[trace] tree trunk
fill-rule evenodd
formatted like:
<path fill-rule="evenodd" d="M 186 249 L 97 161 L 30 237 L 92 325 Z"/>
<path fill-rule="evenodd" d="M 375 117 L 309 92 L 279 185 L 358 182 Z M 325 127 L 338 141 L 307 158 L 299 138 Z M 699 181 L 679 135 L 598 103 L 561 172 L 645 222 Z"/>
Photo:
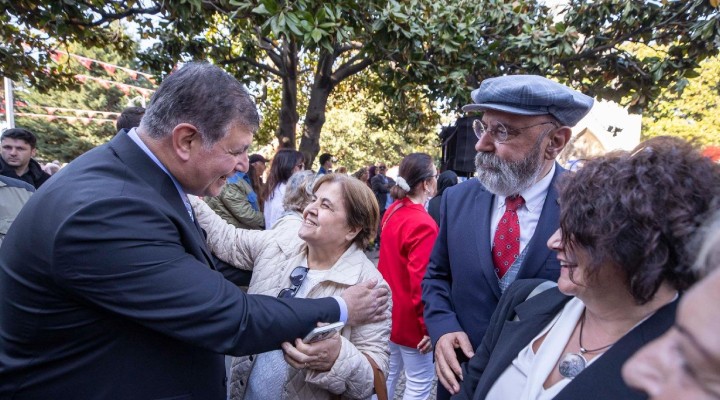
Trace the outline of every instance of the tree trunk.
<path fill-rule="evenodd" d="M 282 92 L 281 107 L 279 113 L 279 118 L 276 136 L 279 141 L 279 148 L 296 148 L 296 129 L 299 118 L 297 111 L 297 67 L 298 63 L 297 52 L 297 48 L 294 42 L 290 41 L 283 49 L 282 60 L 283 58 Z"/>
<path fill-rule="evenodd" d="M 320 136 L 326 119 L 325 116 L 328 98 L 334 87 L 332 79 L 332 67 L 334 60 L 333 54 L 323 51 L 319 61 L 312 89 L 311 89 L 309 102 L 303 127 L 303 133 L 299 150 L 304 154 L 306 168 L 313 169 L 313 162 L 320 149 Z"/>

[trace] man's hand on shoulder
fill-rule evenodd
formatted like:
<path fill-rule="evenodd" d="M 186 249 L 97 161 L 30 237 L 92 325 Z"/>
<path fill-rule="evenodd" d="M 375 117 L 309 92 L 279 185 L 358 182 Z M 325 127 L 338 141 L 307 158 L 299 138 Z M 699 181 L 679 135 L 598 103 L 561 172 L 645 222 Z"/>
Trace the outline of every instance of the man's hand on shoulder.
<path fill-rule="evenodd" d="M 377 287 L 378 279 L 372 279 L 365 282 L 360 283 L 350 287 L 343 292 L 341 296 L 347 305 L 348 311 L 347 325 L 355 326 L 364 324 L 378 322 L 390 318 L 389 308 L 390 302 L 390 294 L 388 289 L 383 287 Z"/>

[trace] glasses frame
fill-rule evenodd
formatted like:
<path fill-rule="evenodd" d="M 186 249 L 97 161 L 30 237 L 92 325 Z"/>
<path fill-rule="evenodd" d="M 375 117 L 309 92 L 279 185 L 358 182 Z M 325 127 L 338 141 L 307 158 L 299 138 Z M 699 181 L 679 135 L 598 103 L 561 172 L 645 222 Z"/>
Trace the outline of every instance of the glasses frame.
<path fill-rule="evenodd" d="M 514 128 L 508 129 L 505 125 L 498 121 L 495 122 L 495 127 L 491 129 L 488 129 L 487 124 L 480 119 L 474 120 L 472 125 L 473 131 L 478 140 L 481 140 L 485 134 L 489 134 L 495 143 L 500 144 L 506 143 L 521 134 L 521 131 L 535 127 L 550 124 L 556 129 L 560 127 L 555 121 L 547 121 L 532 125 L 518 128 Z"/>
<path fill-rule="evenodd" d="M 302 284 L 307 276 L 309 269 L 309 267 L 299 266 L 293 269 L 289 277 L 291 283 L 291 287 L 285 288 L 278 293 L 277 298 L 294 298 Z"/>

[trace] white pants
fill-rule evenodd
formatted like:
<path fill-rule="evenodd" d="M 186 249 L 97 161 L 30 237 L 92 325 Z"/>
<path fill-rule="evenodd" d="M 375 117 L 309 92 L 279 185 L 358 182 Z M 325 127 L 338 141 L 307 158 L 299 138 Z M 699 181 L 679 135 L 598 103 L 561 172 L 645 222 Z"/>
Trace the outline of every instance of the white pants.
<path fill-rule="evenodd" d="M 430 396 L 435 374 L 432 351 L 422 355 L 418 349 L 398 345 L 390 341 L 389 375 L 387 381 L 388 395 L 389 399 L 395 399 L 395 387 L 398 381 L 399 375 L 405 369 L 406 382 L 403 400 L 425 400 Z"/>

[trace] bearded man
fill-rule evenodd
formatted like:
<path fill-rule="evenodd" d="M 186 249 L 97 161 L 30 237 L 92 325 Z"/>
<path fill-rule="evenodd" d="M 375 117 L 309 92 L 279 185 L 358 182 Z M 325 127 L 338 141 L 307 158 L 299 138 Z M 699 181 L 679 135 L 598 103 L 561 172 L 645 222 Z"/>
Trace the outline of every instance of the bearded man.
<path fill-rule="evenodd" d="M 423 282 L 424 318 L 434 347 L 436 370 L 439 380 L 437 399 L 446 399 L 459 390 L 459 382 L 462 378 L 460 364 L 471 357 L 484 336 L 489 321 L 504 290 L 516 279 L 539 278 L 557 280 L 561 268 L 555 253 L 547 248 L 546 242 L 558 227 L 559 211 L 554 183 L 565 170 L 554 160 L 570 140 L 572 128 L 588 113 L 593 104 L 592 98 L 546 78 L 532 75 L 513 75 L 486 79 L 471 95 L 473 103 L 462 107 L 465 112 L 483 112 L 482 119 L 475 120 L 473 127 L 478 138 L 476 159 L 477 179 L 471 179 L 446 190 L 442 196 L 440 229 Z"/>

